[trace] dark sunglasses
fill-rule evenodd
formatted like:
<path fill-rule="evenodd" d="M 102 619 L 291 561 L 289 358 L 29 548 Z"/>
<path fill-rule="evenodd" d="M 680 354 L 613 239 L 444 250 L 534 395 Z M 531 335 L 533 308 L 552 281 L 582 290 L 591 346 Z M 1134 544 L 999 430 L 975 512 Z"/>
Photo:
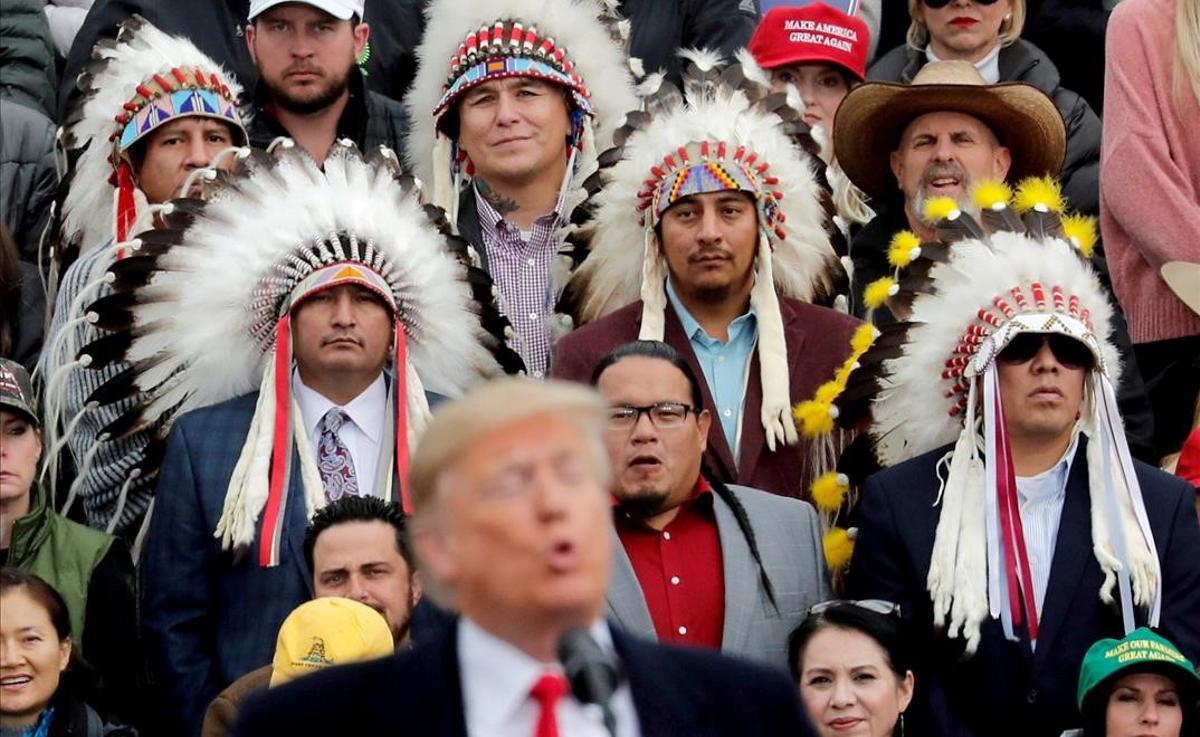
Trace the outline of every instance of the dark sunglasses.
<path fill-rule="evenodd" d="M 952 0 L 923 0 L 923 4 L 927 7 L 933 9 L 939 9 L 948 5 Z M 999 0 L 975 0 L 973 1 L 981 5 L 992 5 Z"/>
<path fill-rule="evenodd" d="M 1022 333 L 1011 340 L 997 356 L 997 360 L 1009 364 L 1021 364 L 1029 361 L 1041 350 L 1042 346 L 1048 344 L 1053 355 L 1060 364 L 1069 369 L 1091 369 L 1095 363 L 1094 355 L 1086 345 L 1079 341 L 1066 335 L 1055 333 Z"/>

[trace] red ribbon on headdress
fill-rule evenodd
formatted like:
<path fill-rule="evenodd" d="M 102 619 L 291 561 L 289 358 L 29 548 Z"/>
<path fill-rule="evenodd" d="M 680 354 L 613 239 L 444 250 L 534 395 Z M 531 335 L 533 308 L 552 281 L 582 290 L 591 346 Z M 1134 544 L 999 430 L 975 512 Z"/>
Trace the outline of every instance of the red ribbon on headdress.
<path fill-rule="evenodd" d="M 996 420 L 996 484 L 1005 558 L 1004 567 L 1008 585 L 1009 603 L 1014 627 L 1021 625 L 1023 601 L 1029 637 L 1031 641 L 1038 637 L 1038 617 L 1036 609 L 1036 598 L 1019 510 L 1014 466 L 1003 407 L 999 393 L 996 393 L 994 408 Z M 1022 586 L 1018 587 L 1018 573 Z"/>
<path fill-rule="evenodd" d="M 136 205 L 134 194 L 135 188 L 131 166 L 127 161 L 121 160 L 117 169 L 117 182 L 115 224 L 115 235 L 117 243 L 122 243 L 128 240 L 130 230 L 137 218 Z M 118 258 L 122 257 L 124 253 L 118 253 Z"/>
<path fill-rule="evenodd" d="M 396 420 L 396 438 L 395 461 L 398 481 L 400 486 L 399 492 L 402 511 L 407 515 L 412 514 L 411 496 L 408 487 L 409 460 L 407 401 L 408 390 L 407 379 L 407 344 L 403 321 L 396 315 L 394 368 L 395 372 Z"/>
<path fill-rule="evenodd" d="M 275 416 L 273 432 L 271 465 L 268 497 L 263 518 L 262 532 L 260 538 L 259 565 L 265 568 L 274 565 L 274 549 L 279 530 L 284 488 L 292 447 L 289 441 L 290 377 L 291 371 L 290 326 L 289 316 L 285 315 L 278 320 L 276 333 L 277 337 L 274 356 L 274 389 Z"/>

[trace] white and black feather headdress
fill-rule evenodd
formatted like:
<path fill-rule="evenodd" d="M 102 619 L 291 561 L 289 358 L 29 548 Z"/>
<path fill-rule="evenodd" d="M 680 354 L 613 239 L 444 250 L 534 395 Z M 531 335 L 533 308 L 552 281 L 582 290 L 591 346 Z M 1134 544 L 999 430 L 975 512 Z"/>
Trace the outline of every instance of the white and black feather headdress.
<path fill-rule="evenodd" d="M 60 130 L 58 144 L 66 170 L 57 217 L 55 256 L 64 266 L 83 250 L 121 242 L 150 224 L 146 199 L 133 182 L 128 152 L 131 146 L 162 124 L 182 116 L 204 116 L 227 122 L 235 132 L 235 145 L 243 145 L 247 140 L 244 124 L 249 112 L 241 107 L 242 87 L 231 73 L 184 38 L 165 34 L 137 14 L 123 22 L 114 40 L 102 40 L 93 49 L 93 60 L 79 76 L 80 101 Z"/>
<path fill-rule="evenodd" d="M 1151 625 L 1158 622 L 1163 581 L 1155 545 L 1116 404 L 1115 388 L 1122 368 L 1112 341 L 1112 307 L 1096 274 L 1086 260 L 1095 241 L 1095 225 L 1086 218 L 1060 217 L 1062 198 L 1056 182 L 1035 179 L 1021 183 L 1015 197 L 1006 185 L 984 181 L 974 192 L 979 218 L 962 211 L 950 198 L 933 198 L 926 204 L 925 217 L 935 228 L 938 241 L 925 243 L 906 230 L 894 237 L 887 255 L 896 272 L 867 286 L 863 302 L 874 309 L 893 299 L 907 306 L 908 320 L 857 336 L 853 352 L 839 372 L 795 410 L 803 434 L 817 439 L 837 427 L 867 427 L 877 460 L 887 467 L 951 443 L 938 500 L 941 508 L 927 584 L 937 626 L 946 625 L 949 637 L 962 637 L 972 653 L 980 642 L 980 626 L 987 617 L 1000 619 L 1009 638 L 1023 622 L 1031 639 L 1036 639 L 1039 616 L 1016 498 L 1015 479 L 996 358 L 1013 339 L 1024 333 L 1063 334 L 1088 347 L 1093 367 L 1084 380 L 1085 400 L 1074 430 L 1086 436 L 1093 550 L 1105 579 L 1099 594 L 1106 603 L 1119 599 L 1127 632 L 1135 628 L 1135 610 L 1143 608 Z"/>
<path fill-rule="evenodd" d="M 588 254 L 568 286 L 567 299 L 579 322 L 588 322 L 640 299 L 643 303 L 641 338 L 661 340 L 664 328 L 666 266 L 654 229 L 665 210 L 680 197 L 723 189 L 738 189 L 750 193 L 756 200 L 759 230 L 756 281 L 751 300 L 758 313 L 760 365 L 763 373 L 763 422 L 769 448 L 798 441 L 791 419 L 786 352 L 777 294 L 810 302 L 830 302 L 846 277 L 831 243 L 832 217 L 821 162 L 808 152 L 816 147 L 799 113 L 789 102 L 786 93 L 771 94 L 766 76 L 747 53 L 739 54 L 737 63 L 724 67 L 722 59 L 711 51 L 685 51 L 684 88 L 680 91 L 660 74 L 652 74 L 641 83 L 642 104 L 616 133 L 615 148 L 602 154 L 598 189 L 573 219 L 580 223 L 572 236 Z"/>
<path fill-rule="evenodd" d="M 354 283 L 376 292 L 394 314 L 395 351 L 392 389 L 396 450 L 392 460 L 403 485 L 409 445 L 415 442 L 429 415 L 424 390 L 451 397 L 518 360 L 503 344 L 506 321 L 491 308 L 491 280 L 466 265 L 465 243 L 449 234 L 441 211 L 423 204 L 413 178 L 401 174 L 395 154 L 383 148 L 364 158 L 348 140 L 335 143 L 321 170 L 298 146 L 281 144 L 272 155 L 257 153 L 244 160 L 235 174 L 217 176 L 207 201 L 176 200 L 164 209 L 165 228 L 141 234 L 130 242 L 131 255 L 110 269 L 115 293 L 89 306 L 97 324 L 114 333 L 82 349 L 92 369 L 127 361 L 133 368 L 99 388 L 91 400 L 105 403 L 136 395 L 142 399 L 106 431 L 116 437 L 152 426 L 162 437 L 179 414 L 260 389 L 260 400 L 243 454 L 233 477 L 218 533 L 226 547 L 248 547 L 269 495 L 280 493 L 293 443 L 307 443 L 288 392 L 292 361 L 289 340 L 290 309 L 309 293 L 341 283 Z M 301 447 L 301 472 L 309 514 L 324 502 L 312 454 Z M 279 520 L 265 520 L 259 560 L 269 566 L 277 559 Z M 276 401 L 294 417 L 290 422 L 275 413 Z M 146 460 L 148 473 L 160 458 Z"/>

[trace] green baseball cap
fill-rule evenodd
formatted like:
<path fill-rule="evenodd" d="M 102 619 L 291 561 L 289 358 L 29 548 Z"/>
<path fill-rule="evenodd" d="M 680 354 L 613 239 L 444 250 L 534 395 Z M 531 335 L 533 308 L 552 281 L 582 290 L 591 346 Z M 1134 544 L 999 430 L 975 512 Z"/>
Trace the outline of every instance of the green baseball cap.
<path fill-rule="evenodd" d="M 1093 644 L 1084 656 L 1081 669 L 1077 700 L 1079 708 L 1083 709 L 1086 698 L 1100 686 L 1124 674 L 1139 672 L 1156 672 L 1171 678 L 1180 689 L 1194 694 L 1200 687 L 1200 678 L 1191 662 L 1182 654 L 1174 644 L 1149 628 L 1143 627 L 1135 630 L 1122 639 L 1102 639 Z"/>
<path fill-rule="evenodd" d="M 0 359 L 0 407 L 24 416 L 35 426 L 40 426 L 41 423 L 35 410 L 35 403 L 31 381 L 28 373 L 22 365 L 7 359 Z"/>

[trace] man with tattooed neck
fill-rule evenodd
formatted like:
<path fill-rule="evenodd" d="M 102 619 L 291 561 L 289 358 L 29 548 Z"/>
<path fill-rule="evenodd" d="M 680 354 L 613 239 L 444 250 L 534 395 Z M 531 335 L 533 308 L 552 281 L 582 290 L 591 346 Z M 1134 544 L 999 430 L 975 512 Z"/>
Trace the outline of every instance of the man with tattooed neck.
<path fill-rule="evenodd" d="M 597 154 L 611 146 L 612 131 L 637 103 L 623 54 L 605 28 L 596 3 L 577 1 L 535 5 L 527 0 L 499 0 L 485 4 L 434 0 L 427 9 L 427 31 L 417 55 L 428 62 L 422 65 L 406 100 L 412 125 L 406 148 L 414 171 L 472 248 L 472 258 L 493 277 L 501 310 L 513 324 L 508 343 L 521 357 L 529 376 L 542 379 L 548 366 L 555 303 L 566 280 L 569 249 L 562 237 L 566 214 L 583 195 L 582 182 L 594 171 Z M 449 68 L 429 60 L 451 59 Z"/>

